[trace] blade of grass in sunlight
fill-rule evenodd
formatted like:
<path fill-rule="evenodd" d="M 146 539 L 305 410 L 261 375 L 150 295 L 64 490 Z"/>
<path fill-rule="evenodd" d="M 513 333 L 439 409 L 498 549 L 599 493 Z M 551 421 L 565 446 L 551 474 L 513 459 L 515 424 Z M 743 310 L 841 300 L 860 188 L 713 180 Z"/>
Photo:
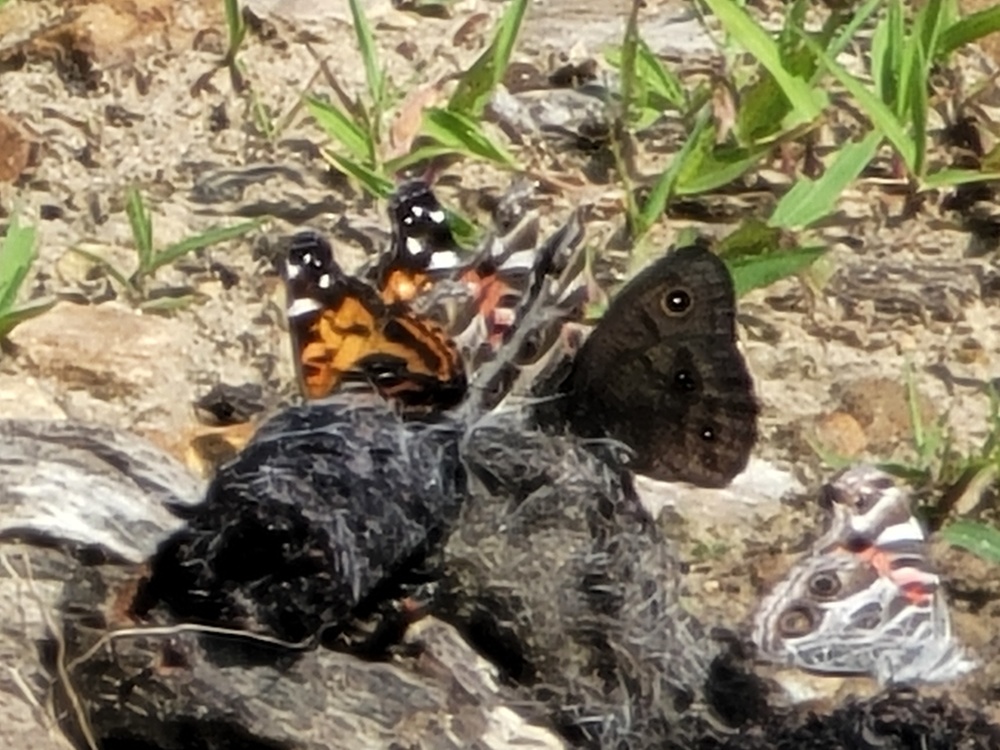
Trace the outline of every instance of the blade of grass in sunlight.
<path fill-rule="evenodd" d="M 712 12 L 732 37 L 767 69 L 784 93 L 800 121 L 811 121 L 819 117 L 828 102 L 823 89 L 811 87 L 806 81 L 792 75 L 786 70 L 777 44 L 766 31 L 732 0 L 704 0 Z"/>
<path fill-rule="evenodd" d="M 138 257 L 138 268 L 142 271 L 151 265 L 153 257 L 153 232 L 151 216 L 139 190 L 134 187 L 129 187 L 126 194 L 126 212 L 130 225 L 136 252 Z"/>
<path fill-rule="evenodd" d="M 385 90 L 385 77 L 378 61 L 377 48 L 372 31 L 364 12 L 360 0 L 349 0 L 355 32 L 362 57 L 365 70 L 369 96 L 375 107 L 376 112 L 380 112 Z"/>
<path fill-rule="evenodd" d="M 394 187 L 392 181 L 375 171 L 355 161 L 343 157 L 328 149 L 323 149 L 323 155 L 336 169 L 354 178 L 371 194 L 378 197 L 387 197 L 392 191 Z"/>
<path fill-rule="evenodd" d="M 226 55 L 226 63 L 230 65 L 234 63 L 236 55 L 245 40 L 247 30 L 245 20 L 239 6 L 238 0 L 224 0 L 225 19 L 228 32 L 228 47 Z"/>
<path fill-rule="evenodd" d="M 950 544 L 967 550 L 992 563 L 1000 564 L 1000 530 L 984 524 L 966 519 L 959 519 L 941 529 L 940 534 L 943 539 Z"/>
<path fill-rule="evenodd" d="M 939 56 L 946 56 L 958 49 L 985 36 L 1000 30 L 1000 4 L 995 6 L 969 15 L 953 24 L 941 33 L 935 53 Z"/>
<path fill-rule="evenodd" d="M 215 227 L 171 245 L 159 252 L 155 253 L 151 265 L 145 272 L 149 275 L 164 266 L 169 264 L 190 253 L 216 244 L 241 237 L 259 227 L 264 223 L 265 219 L 259 218 L 226 227 Z"/>
<path fill-rule="evenodd" d="M 893 145 L 911 171 L 915 160 L 915 149 L 913 141 L 893 112 L 870 90 L 833 60 L 803 32 L 802 38 L 823 64 L 855 99 L 872 122 L 874 126 L 883 132 Z"/>
<path fill-rule="evenodd" d="M 360 127 L 351 116 L 335 105 L 312 97 L 306 97 L 306 105 L 312 115 L 323 130 L 331 137 L 343 145 L 353 159 L 363 162 L 372 163 L 374 159 L 374 144 L 369 133 Z"/>
<path fill-rule="evenodd" d="M 36 256 L 35 246 L 36 242 L 36 230 L 30 226 L 22 226 L 16 215 L 11 219 L 7 232 L 0 245 L 0 314 L 4 314 L 13 308 L 18 293 Z"/>
<path fill-rule="evenodd" d="M 55 300 L 36 300 L 17 306 L 17 296 L 37 255 L 36 250 L 37 233 L 34 227 L 22 226 L 15 214 L 11 220 L 6 234 L 0 241 L 0 338 L 6 337 L 19 323 L 43 313 L 55 304 Z"/>
<path fill-rule="evenodd" d="M 707 107 L 700 114 L 681 150 L 675 154 L 666 170 L 660 175 L 648 197 L 638 213 L 632 235 L 637 238 L 644 236 L 664 212 L 675 191 L 677 185 L 683 175 L 695 173 L 702 160 L 714 148 L 714 134 L 711 128 L 711 112 Z"/>
<path fill-rule="evenodd" d="M 800 178 L 777 204 L 768 222 L 770 226 L 788 229 L 801 229 L 832 213 L 842 193 L 861 173 L 874 156 L 883 138 L 879 131 L 873 131 L 863 140 L 843 147 L 821 177 L 815 180 Z"/>
<path fill-rule="evenodd" d="M 422 133 L 442 145 L 451 148 L 454 152 L 469 155 L 509 167 L 515 166 L 515 161 L 512 155 L 488 137 L 477 121 L 462 113 L 448 109 L 430 108 L 424 112 Z"/>
<path fill-rule="evenodd" d="M 491 44 L 462 76 L 448 104 L 448 109 L 476 118 L 480 116 L 495 87 L 504 77 L 529 0 L 513 0 L 498 22 L 496 32 Z"/>
<path fill-rule="evenodd" d="M 779 280 L 793 275 L 805 269 L 828 251 L 826 247 L 806 247 L 791 250 L 769 253 L 765 255 L 747 256 L 726 261 L 732 274 L 737 297 L 741 296 L 754 289 L 766 287 Z"/>

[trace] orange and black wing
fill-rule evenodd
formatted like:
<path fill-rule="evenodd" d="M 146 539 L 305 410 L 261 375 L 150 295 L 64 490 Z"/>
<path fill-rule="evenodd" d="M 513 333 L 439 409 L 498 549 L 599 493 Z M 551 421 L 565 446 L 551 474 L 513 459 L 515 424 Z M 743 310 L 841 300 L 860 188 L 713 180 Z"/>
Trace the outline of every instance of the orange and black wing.
<path fill-rule="evenodd" d="M 461 253 L 448 224 L 446 213 L 427 183 L 420 181 L 410 181 L 399 186 L 389 201 L 389 217 L 392 230 L 392 242 L 388 252 L 376 266 L 374 282 L 386 304 L 408 303 L 424 292 L 437 280 L 453 276 L 462 265 Z"/>
<path fill-rule="evenodd" d="M 323 398 L 348 382 L 365 382 L 404 406 L 447 408 L 459 402 L 464 395 L 466 383 L 464 369 L 456 347 L 439 327 L 413 315 L 402 305 L 387 305 L 376 291 L 359 280 L 346 275 L 333 260 L 331 248 L 323 238 L 313 233 L 302 233 L 294 238 L 286 263 L 285 276 L 288 289 L 288 319 L 302 392 L 309 399 Z"/>

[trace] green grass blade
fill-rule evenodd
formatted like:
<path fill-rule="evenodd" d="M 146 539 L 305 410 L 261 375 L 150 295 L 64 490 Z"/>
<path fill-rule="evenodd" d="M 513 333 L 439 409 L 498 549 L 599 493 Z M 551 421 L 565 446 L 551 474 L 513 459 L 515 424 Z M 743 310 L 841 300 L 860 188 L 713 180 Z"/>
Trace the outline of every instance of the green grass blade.
<path fill-rule="evenodd" d="M 138 273 L 145 273 L 152 262 L 153 254 L 153 231 L 151 215 L 143 199 L 140 191 L 134 187 L 129 187 L 126 194 L 126 212 L 130 225 L 139 262 Z"/>
<path fill-rule="evenodd" d="M 228 47 L 226 57 L 227 64 L 232 64 L 245 39 L 247 29 L 245 21 L 239 6 L 238 0 L 224 0 L 224 6 L 225 16 L 228 33 Z"/>
<path fill-rule="evenodd" d="M 379 198 L 384 198 L 391 194 L 394 188 L 394 183 L 383 174 L 357 162 L 329 150 L 325 148 L 323 155 L 332 166 L 344 174 L 355 179 L 369 194 Z"/>
<path fill-rule="evenodd" d="M 386 162 L 384 168 L 386 174 L 395 174 L 414 166 L 438 157 L 449 155 L 457 153 L 453 147 L 437 143 L 425 143 L 409 153 Z"/>
<path fill-rule="evenodd" d="M 365 69 L 369 97 L 376 106 L 377 111 L 381 109 L 381 98 L 385 90 L 383 82 L 383 72 L 379 65 L 377 50 L 373 34 L 360 0 L 349 0 L 355 32 Z"/>
<path fill-rule="evenodd" d="M 815 180 L 804 178 L 799 180 L 778 203 L 768 222 L 770 226 L 787 229 L 801 229 L 832 213 L 841 194 L 861 173 L 874 156 L 883 138 L 880 131 L 872 131 L 864 140 L 844 146 L 822 176 Z"/>
<path fill-rule="evenodd" d="M 810 87 L 807 82 L 786 72 L 779 47 L 763 28 L 732 0 L 704 0 L 712 12 L 737 42 L 760 62 L 772 75 L 801 121 L 812 121 L 819 117 L 827 103 L 827 98 L 823 90 Z"/>
<path fill-rule="evenodd" d="M 940 533 L 942 538 L 950 544 L 967 550 L 988 561 L 1000 564 L 1000 530 L 984 524 L 966 519 L 959 519 L 943 528 Z"/>
<path fill-rule="evenodd" d="M 49 310 L 55 305 L 57 300 L 53 299 L 44 299 L 30 302 L 1 314 L 0 315 L 0 339 L 6 337 L 16 326 L 25 321 L 38 316 Z"/>
<path fill-rule="evenodd" d="M 447 109 L 431 108 L 424 111 L 422 134 L 444 146 L 450 148 L 455 152 L 476 157 L 508 167 L 516 166 L 514 158 L 502 147 L 492 141 L 477 122 L 465 114 Z"/>
<path fill-rule="evenodd" d="M 650 91 L 678 110 L 683 111 L 688 104 L 684 88 L 679 79 L 670 70 L 666 68 L 644 40 L 639 38 L 636 53 L 637 74 Z"/>
<path fill-rule="evenodd" d="M 763 157 L 772 152 L 774 143 L 767 143 L 749 149 L 743 148 L 718 149 L 706 156 L 695 173 L 681 176 L 676 187 L 676 195 L 691 195 L 709 192 L 732 182 L 751 170 Z"/>
<path fill-rule="evenodd" d="M 882 5 L 885 0 L 868 0 L 865 4 L 854 10 L 850 19 L 826 50 L 831 59 L 836 59 L 850 44 L 854 43 L 858 31 Z M 819 68 L 810 81 L 810 85 L 817 85 L 822 75 L 823 68 Z"/>
<path fill-rule="evenodd" d="M 726 262 L 732 274 L 737 296 L 741 296 L 754 289 L 766 287 L 775 282 L 793 275 L 807 268 L 826 252 L 826 247 L 807 247 L 797 249 L 735 259 Z"/>
<path fill-rule="evenodd" d="M 962 169 L 944 169 L 926 177 L 923 183 L 924 187 L 930 189 L 942 188 L 983 181 L 1000 180 L 1000 172 L 985 172 Z"/>
<path fill-rule="evenodd" d="M 946 10 L 942 0 L 927 0 L 917 12 L 914 24 L 915 33 L 919 40 L 921 48 L 928 63 L 928 73 L 929 71 L 929 64 L 933 59 L 943 29 L 946 22 Z"/>
<path fill-rule="evenodd" d="M 728 262 L 744 257 L 765 255 L 777 251 L 782 239 L 782 230 L 770 226 L 756 218 L 751 218 L 743 221 L 739 227 L 715 245 L 717 254 Z"/>
<path fill-rule="evenodd" d="M 346 148 L 351 158 L 367 164 L 374 164 L 375 146 L 368 131 L 359 126 L 355 120 L 346 112 L 332 103 L 323 101 L 314 97 L 306 97 L 306 105 L 312 115 L 320 126 L 328 135 Z"/>
<path fill-rule="evenodd" d="M 876 128 L 883 132 L 911 170 L 915 159 L 915 151 L 913 142 L 894 113 L 867 88 L 828 56 L 824 51 L 803 33 L 802 37 L 805 42 L 814 52 L 823 64 L 840 82 L 857 101 Z"/>
<path fill-rule="evenodd" d="M 922 47 L 914 44 L 909 66 L 911 70 L 908 80 L 907 104 L 912 130 L 912 139 L 914 146 L 914 156 L 913 173 L 919 180 L 923 180 L 926 167 L 928 99 L 928 77 L 930 72 L 926 65 L 927 57 Z"/>
<path fill-rule="evenodd" d="M 448 104 L 448 109 L 478 118 L 485 107 L 494 88 L 503 78 L 528 4 L 528 0 L 513 0 L 499 21 L 492 43 L 462 76 Z"/>
<path fill-rule="evenodd" d="M 664 212 L 675 191 L 682 174 L 695 174 L 699 165 L 714 146 L 714 133 L 710 127 L 711 121 L 710 111 L 706 108 L 701 112 L 681 150 L 675 154 L 666 170 L 660 175 L 636 219 L 636 226 L 632 229 L 634 237 L 639 238 L 646 234 Z"/>
<path fill-rule="evenodd" d="M 985 36 L 1000 30 L 1000 4 L 970 15 L 953 24 L 941 33 L 935 52 L 937 56 L 948 56 L 956 50 Z"/>
<path fill-rule="evenodd" d="M 5 314 L 13 308 L 19 291 L 36 256 L 36 229 L 31 226 L 22 226 L 15 214 L 12 218 L 5 236 L 0 244 L 0 314 Z"/>
<path fill-rule="evenodd" d="M 155 254 L 152 267 L 149 272 L 153 272 L 159 268 L 169 264 L 190 253 L 223 242 L 241 237 L 264 224 L 265 218 L 259 218 L 227 227 L 215 227 L 171 245 L 160 252 Z"/>

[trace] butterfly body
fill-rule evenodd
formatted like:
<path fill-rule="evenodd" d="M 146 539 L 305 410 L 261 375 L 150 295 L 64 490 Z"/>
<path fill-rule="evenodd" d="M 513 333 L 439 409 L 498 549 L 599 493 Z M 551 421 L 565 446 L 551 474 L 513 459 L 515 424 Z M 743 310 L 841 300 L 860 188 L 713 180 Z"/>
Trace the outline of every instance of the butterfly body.
<path fill-rule="evenodd" d="M 731 279 L 722 261 L 702 247 L 687 247 L 664 256 L 638 275 L 619 293 L 581 348 L 568 379 L 570 425 L 581 435 L 608 435 L 627 444 L 636 454 L 632 467 L 637 471 L 665 481 L 687 481 L 704 486 L 723 486 L 745 467 L 757 435 L 756 418 L 759 411 L 749 371 L 736 345 L 735 297 Z"/>
<path fill-rule="evenodd" d="M 832 514 L 832 524 L 808 556 L 799 562 L 762 602 L 755 619 L 753 638 L 763 658 L 820 673 L 873 675 L 881 684 L 946 680 L 964 673 L 974 666 L 952 636 L 949 614 L 939 578 L 928 561 L 924 530 L 910 512 L 908 497 L 889 476 L 871 467 L 858 467 L 841 474 L 824 491 Z"/>

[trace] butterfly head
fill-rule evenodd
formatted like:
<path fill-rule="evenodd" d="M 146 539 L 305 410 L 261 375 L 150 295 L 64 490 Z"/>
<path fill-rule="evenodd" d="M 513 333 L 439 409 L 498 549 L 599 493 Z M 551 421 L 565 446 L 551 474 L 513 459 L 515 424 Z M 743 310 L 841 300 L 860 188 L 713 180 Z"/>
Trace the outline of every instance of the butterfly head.
<path fill-rule="evenodd" d="M 452 268 L 455 264 L 453 256 L 455 244 L 445 211 L 428 185 L 420 180 L 402 184 L 390 199 L 389 212 L 393 231 L 394 253 L 397 262 L 409 267 L 430 271 L 443 267 Z"/>

